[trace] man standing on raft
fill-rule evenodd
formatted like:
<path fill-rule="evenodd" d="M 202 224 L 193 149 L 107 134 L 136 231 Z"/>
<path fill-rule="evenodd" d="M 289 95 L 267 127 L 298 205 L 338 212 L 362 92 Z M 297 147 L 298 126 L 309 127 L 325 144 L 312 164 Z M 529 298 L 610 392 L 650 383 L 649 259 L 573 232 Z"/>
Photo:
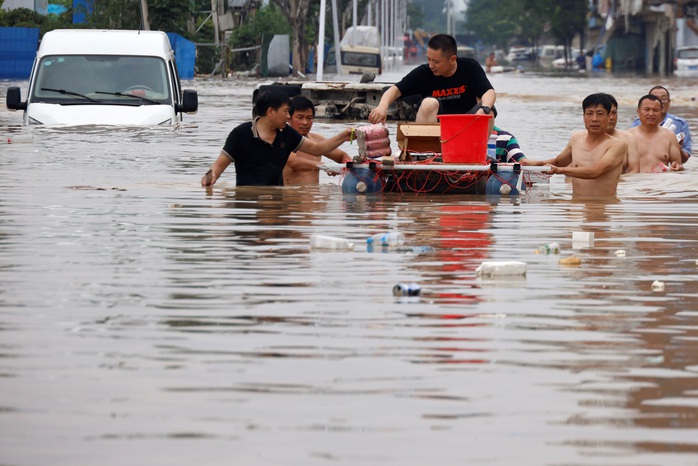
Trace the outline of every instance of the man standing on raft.
<path fill-rule="evenodd" d="M 444 34 L 438 34 L 431 37 L 427 45 L 427 64 L 420 65 L 409 73 L 399 82 L 388 89 L 383 95 L 377 107 L 373 109 L 369 116 L 369 121 L 374 124 L 385 123 L 389 106 L 402 96 L 421 95 L 423 99 L 420 104 L 416 119 L 417 123 L 437 122 L 437 114 L 490 114 L 495 103 L 496 94 L 481 65 L 473 58 L 457 57 L 457 46 L 454 37 Z"/>

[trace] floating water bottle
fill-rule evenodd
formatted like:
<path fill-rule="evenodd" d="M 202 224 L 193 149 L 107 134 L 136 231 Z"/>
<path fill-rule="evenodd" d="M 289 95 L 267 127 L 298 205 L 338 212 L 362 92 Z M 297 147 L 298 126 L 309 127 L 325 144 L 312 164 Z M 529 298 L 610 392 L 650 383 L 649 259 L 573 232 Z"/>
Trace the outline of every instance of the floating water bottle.
<path fill-rule="evenodd" d="M 390 232 L 375 234 L 369 237 L 366 241 L 368 245 L 378 245 L 390 247 L 397 247 L 405 245 L 405 238 L 403 233 L 396 231 Z"/>
<path fill-rule="evenodd" d="M 421 292 L 421 288 L 418 284 L 414 283 L 408 283 L 410 284 L 402 283 L 397 283 L 393 288 L 393 296 L 419 296 Z"/>
<path fill-rule="evenodd" d="M 541 246 L 537 249 L 537 253 L 542 254 L 559 254 L 560 252 L 560 247 L 558 243 L 557 242 L 553 242 L 551 243 L 545 244 Z"/>
<path fill-rule="evenodd" d="M 343 238 L 321 235 L 312 235 L 310 238 L 310 245 L 311 249 L 345 250 L 349 251 L 354 249 L 354 244 Z"/>
<path fill-rule="evenodd" d="M 6 142 L 9 144 L 14 144 L 31 143 L 33 142 L 33 138 L 31 134 L 12 134 L 7 138 Z"/>

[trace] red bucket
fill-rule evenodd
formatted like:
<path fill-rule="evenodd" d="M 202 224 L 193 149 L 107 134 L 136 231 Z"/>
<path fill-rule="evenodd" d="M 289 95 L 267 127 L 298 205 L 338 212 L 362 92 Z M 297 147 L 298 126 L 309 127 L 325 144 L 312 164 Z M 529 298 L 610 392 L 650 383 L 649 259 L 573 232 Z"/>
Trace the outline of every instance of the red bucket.
<path fill-rule="evenodd" d="M 484 164 L 486 160 L 489 135 L 489 122 L 493 115 L 463 114 L 446 114 L 437 116 L 440 120 L 440 139 L 443 162 L 448 163 L 471 164 Z"/>

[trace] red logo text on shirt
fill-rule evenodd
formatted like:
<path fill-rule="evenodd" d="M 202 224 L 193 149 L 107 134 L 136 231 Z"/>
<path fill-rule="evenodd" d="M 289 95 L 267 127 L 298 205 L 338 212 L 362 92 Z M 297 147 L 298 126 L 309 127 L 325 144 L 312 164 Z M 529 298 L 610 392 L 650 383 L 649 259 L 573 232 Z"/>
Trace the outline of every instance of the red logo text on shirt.
<path fill-rule="evenodd" d="M 434 90 L 432 93 L 432 97 L 437 98 L 443 98 L 443 97 L 459 95 L 465 93 L 466 89 L 466 86 L 459 86 L 461 87 Z"/>

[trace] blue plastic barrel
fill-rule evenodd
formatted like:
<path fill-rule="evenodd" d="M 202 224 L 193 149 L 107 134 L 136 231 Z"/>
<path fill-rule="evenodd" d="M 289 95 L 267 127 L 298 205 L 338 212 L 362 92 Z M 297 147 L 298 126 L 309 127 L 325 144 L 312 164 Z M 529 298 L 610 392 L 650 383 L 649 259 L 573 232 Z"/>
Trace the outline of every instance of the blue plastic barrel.
<path fill-rule="evenodd" d="M 346 194 L 368 194 L 381 192 L 383 188 L 383 183 L 382 181 L 375 171 L 370 170 L 366 168 L 355 168 L 350 170 L 345 176 L 341 184 L 342 192 Z"/>
<path fill-rule="evenodd" d="M 520 193 L 516 187 L 520 173 L 510 172 L 496 172 L 491 174 L 487 182 L 485 191 L 487 195 L 519 195 Z M 525 191 L 525 183 L 521 183 L 521 191 Z M 505 189 L 501 187 L 506 186 Z"/>

